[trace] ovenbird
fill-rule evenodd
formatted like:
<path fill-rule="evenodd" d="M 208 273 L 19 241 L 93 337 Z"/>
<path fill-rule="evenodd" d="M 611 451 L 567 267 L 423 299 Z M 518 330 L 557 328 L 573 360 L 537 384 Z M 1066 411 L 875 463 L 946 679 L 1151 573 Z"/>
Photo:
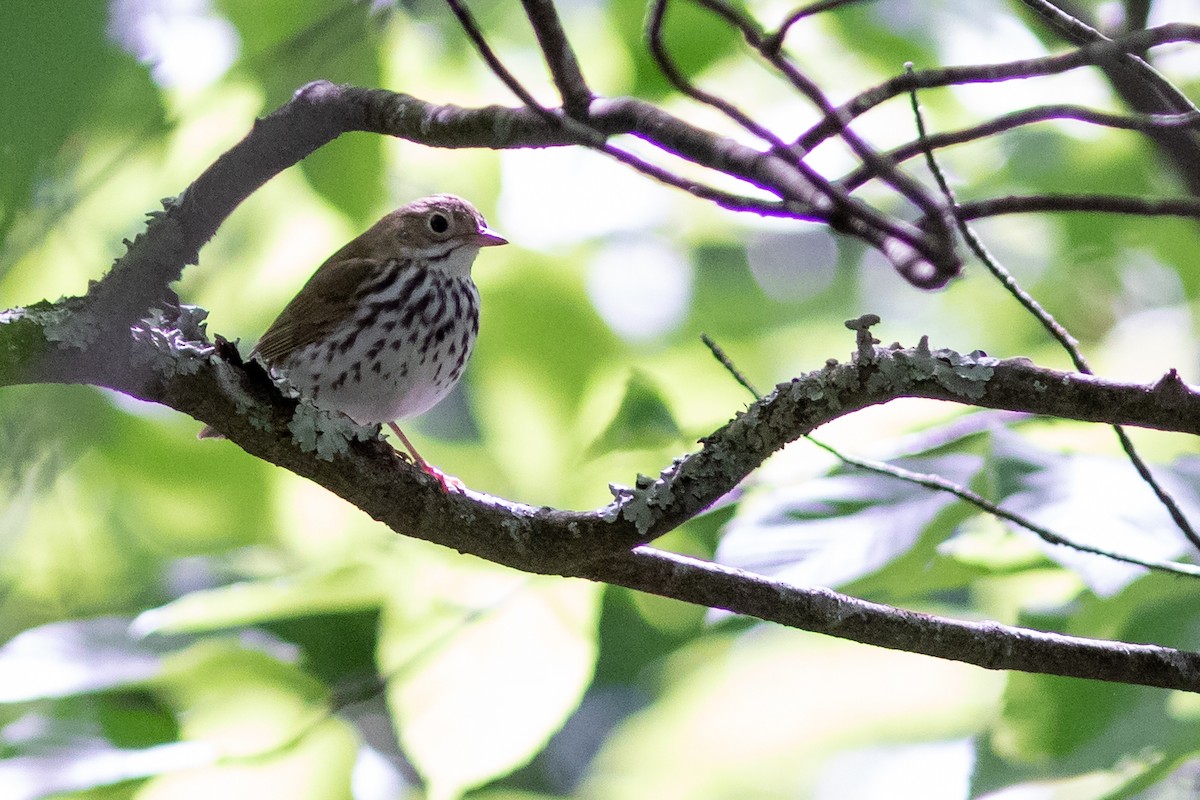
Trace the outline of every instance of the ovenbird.
<path fill-rule="evenodd" d="M 414 462 L 447 488 L 447 478 L 418 454 L 395 422 L 421 415 L 446 397 L 459 380 L 475 343 L 479 325 L 479 296 L 470 271 L 480 248 L 507 244 L 506 240 L 488 227 L 482 215 L 468 201 L 444 193 L 416 200 L 389 214 L 327 259 L 263 334 L 251 353 L 283 376 L 307 400 L 320 408 L 341 412 L 362 425 L 388 424 L 412 455 Z M 200 437 L 220 436 L 210 428 L 203 429 Z"/>

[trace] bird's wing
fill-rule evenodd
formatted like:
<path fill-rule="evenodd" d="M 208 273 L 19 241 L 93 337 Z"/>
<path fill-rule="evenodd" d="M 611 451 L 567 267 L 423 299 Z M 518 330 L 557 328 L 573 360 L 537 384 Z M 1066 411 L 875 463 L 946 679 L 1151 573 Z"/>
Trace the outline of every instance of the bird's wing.
<path fill-rule="evenodd" d="M 274 364 L 304 346 L 321 339 L 354 313 L 353 296 L 355 289 L 367 280 L 371 271 L 377 268 L 378 262 L 372 259 L 352 258 L 337 260 L 339 253 L 321 266 L 266 331 L 255 346 L 252 355 L 256 354 L 269 364 Z"/>

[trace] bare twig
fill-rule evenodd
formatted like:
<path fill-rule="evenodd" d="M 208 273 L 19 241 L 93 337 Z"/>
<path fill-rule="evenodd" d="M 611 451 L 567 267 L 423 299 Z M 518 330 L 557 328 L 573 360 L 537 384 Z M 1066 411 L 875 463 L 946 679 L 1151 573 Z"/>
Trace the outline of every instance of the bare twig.
<path fill-rule="evenodd" d="M 1093 374 L 1074 337 L 1017 282 L 1015 278 L 986 248 L 964 219 L 956 215 L 959 231 L 968 246 L 994 278 L 1041 324 L 1069 355 L 1079 372 L 1089 375 Z M 1152 490 L 1182 533 L 1196 548 L 1200 550 L 1200 536 L 1187 519 L 1179 505 L 1154 476 L 1121 424 L 1113 424 L 1113 429 L 1123 450 L 1140 477 Z M 925 155 L 928 167 L 953 208 L 957 205 L 954 195 L 931 149 L 926 149 Z M 916 91 L 909 93 L 919 140 L 924 141 L 926 130 Z"/>
<path fill-rule="evenodd" d="M 1059 74 L 1075 69 L 1102 64 L 1121 54 L 1175 42 L 1200 42 L 1200 25 L 1172 23 L 1154 28 L 1133 32 L 1112 40 L 1085 45 L 1067 53 L 994 64 L 956 66 L 916 71 L 899 75 L 860 94 L 838 107 L 837 114 L 822 120 L 798 137 L 796 146 L 807 152 L 840 131 L 840 125 L 895 97 L 915 90 L 967 84 L 1003 82 Z"/>
<path fill-rule="evenodd" d="M 736 366 L 722 348 L 707 334 L 701 334 L 701 339 L 716 359 L 730 374 L 739 384 L 748 390 L 755 400 L 761 400 L 762 396 L 758 390 Z"/>
<path fill-rule="evenodd" d="M 1149 55 L 1142 49 L 1135 49 L 1097 64 L 1119 96 L 1134 111 L 1151 113 L 1196 112 L 1196 106 L 1164 76 L 1149 64 Z M 1173 166 L 1176 174 L 1186 185 L 1191 194 L 1200 195 L 1200 134 L 1189 130 L 1148 130 L 1148 135 L 1156 144 L 1158 149 Z M 1077 16 L 1067 12 L 1065 3 L 1052 4 L 1043 0 L 1023 0 L 1024 4 L 1067 40 L 1074 44 L 1108 42 L 1108 38 Z M 1134 7 L 1131 19 L 1134 23 L 1145 15 Z"/>
<path fill-rule="evenodd" d="M 955 252 L 949 212 L 915 180 L 898 169 L 896 165 L 882 156 L 850 129 L 850 117 L 841 117 L 841 110 L 832 104 L 821 89 L 784 56 L 766 45 L 767 38 L 756 22 L 724 0 L 695 0 L 700 4 L 722 18 L 742 33 L 744 39 L 828 119 L 837 119 L 836 131 L 860 160 L 871 167 L 873 172 L 921 210 L 929 221 L 926 229 L 914 232 L 851 198 L 838 187 L 822 182 L 822 187 L 836 203 L 839 217 L 831 220 L 835 225 L 839 222 L 848 229 L 858 233 L 865 223 L 868 229 L 886 233 L 888 237 L 903 243 L 920 255 L 920 260 L 896 258 L 894 247 L 885 240 L 877 245 L 889 258 L 905 278 L 915 285 L 927 288 L 939 288 L 958 273 L 962 265 Z"/>
<path fill-rule="evenodd" d="M 763 39 L 764 53 L 775 53 L 779 52 L 788 33 L 793 26 L 800 21 L 811 16 L 843 6 L 863 2 L 865 0 L 822 0 L 803 7 L 794 11 L 784 20 L 776 31 Z"/>
<path fill-rule="evenodd" d="M 737 210 L 762 210 L 761 213 L 782 212 L 784 208 L 778 204 L 737 195 L 685 178 L 607 142 L 608 132 L 594 124 L 595 116 L 600 113 L 589 96 L 589 106 L 586 123 L 573 119 L 539 104 L 512 73 L 507 69 L 487 41 L 470 11 L 458 0 L 446 0 L 468 36 L 490 69 L 530 108 L 565 133 L 571 142 L 602 152 L 649 177 L 699 197 L 712 200 L 725 207 Z M 810 204 L 794 198 L 785 215 L 804 218 L 798 205 L 812 209 Z M 750 181 L 756 185 L 772 189 L 783 198 L 789 194 L 779 183 Z M 642 136 L 660 148 L 664 145 L 648 130 Z M 616 109 L 629 108 L 635 104 L 627 104 Z M 782 185 L 787 186 L 793 182 L 785 181 Z M 604 107 L 614 108 L 611 103 Z"/>
<path fill-rule="evenodd" d="M 447 4 L 481 57 L 489 68 L 514 95 L 527 107 L 538 112 L 549 121 L 557 122 L 559 118 L 553 111 L 541 105 L 516 77 L 509 71 L 489 44 L 474 17 L 460 0 L 446 0 Z"/>
<path fill-rule="evenodd" d="M 584 77 L 573 49 L 564 31 L 555 6 L 552 0 L 521 0 L 532 26 L 568 116 L 578 119 L 586 118 L 593 95 Z"/>
<path fill-rule="evenodd" d="M 1072 194 L 1068 195 L 1043 195 L 999 197 L 960 203 L 957 211 L 963 220 L 972 220 L 1009 214 L 1059 212 L 1079 212 L 1125 214 L 1144 217 L 1167 216 L 1189 218 L 1200 220 L 1200 198 L 1153 198 L 1106 195 Z"/>
<path fill-rule="evenodd" d="M 1111 43 L 1115 41 L 1047 0 L 1021 0 L 1023 4 L 1074 43 Z M 1126 51 L 1115 57 L 1120 61 L 1133 67 L 1136 73 L 1151 86 L 1163 101 L 1176 112 L 1200 113 L 1191 100 L 1134 51 Z"/>
<path fill-rule="evenodd" d="M 811 435 L 803 437 L 832 455 L 843 464 L 890 477 L 932 490 L 949 493 L 987 513 L 1030 531 L 1052 545 L 1061 546 L 1146 568 L 1189 577 L 1200 577 L 1200 567 L 1188 564 L 1141 558 L 1078 542 L 1063 536 L 1020 515 L 1005 509 L 966 487 L 935 474 L 917 472 L 884 462 L 864 460 L 852 457 Z M 757 399 L 761 399 L 761 395 L 736 366 L 721 347 L 706 334 L 702 334 L 701 339 L 718 361 L 738 383 L 748 390 Z"/>
<path fill-rule="evenodd" d="M 1061 535 L 1032 521 L 1022 515 L 1005 509 L 966 487 L 935 474 L 917 472 L 883 462 L 864 460 L 846 455 L 832 446 L 808 435 L 806 439 L 832 455 L 844 464 L 897 479 L 926 488 L 951 494 L 991 515 L 1005 520 L 1031 532 L 1050 544 L 1104 557 L 1117 561 L 1168 573 L 1200 578 L 1200 566 L 1183 563 L 1141 558 L 1083 543 Z"/>
<path fill-rule="evenodd" d="M 711 607 L 722 608 L 787 626 L 869 644 L 968 663 L 987 669 L 1016 669 L 1063 676 L 1200 691 L 1200 654 L 1157 646 L 1102 641 L 1007 626 L 994 622 L 963 621 L 903 610 L 843 595 L 825 588 L 795 586 L 741 570 L 641 546 L 635 550 L 593 563 L 583 576 Z"/>
<path fill-rule="evenodd" d="M 898 163 L 923 155 L 926 148 L 936 150 L 983 139 L 1023 126 L 1051 120 L 1072 120 L 1112 128 L 1146 132 L 1155 130 L 1200 127 L 1200 115 L 1189 112 L 1181 114 L 1116 114 L 1067 104 L 1032 107 L 1004 114 L 969 128 L 930 134 L 925 142 L 915 140 L 887 152 L 884 156 Z M 868 165 L 863 165 L 839 180 L 839 184 L 852 191 L 872 178 L 873 174 Z"/>

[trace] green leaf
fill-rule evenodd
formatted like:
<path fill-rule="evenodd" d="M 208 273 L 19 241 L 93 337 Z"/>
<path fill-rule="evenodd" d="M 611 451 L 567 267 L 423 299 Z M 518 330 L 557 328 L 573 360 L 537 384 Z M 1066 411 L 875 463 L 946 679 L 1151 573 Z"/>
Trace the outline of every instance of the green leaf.
<path fill-rule="evenodd" d="M 593 458 L 616 450 L 653 449 L 679 442 L 684 436 L 663 395 L 649 377 L 639 370 L 634 370 L 628 381 L 624 397 L 612 420 L 588 449 L 588 457 Z"/>
<path fill-rule="evenodd" d="M 258 0 L 252 4 L 230 1 L 220 4 L 243 38 L 246 55 L 238 65 L 263 86 L 267 109 L 285 102 L 300 86 L 317 79 L 366 86 L 379 86 L 382 80 L 379 60 L 383 41 L 381 20 L 370 13 L 371 3 L 346 2 L 331 4 L 322 0 Z M 301 170 L 315 191 L 363 227 L 379 212 L 386 193 L 382 138 L 376 134 L 347 134 L 301 161 Z"/>
<path fill-rule="evenodd" d="M 1122 766 L 1129 777 L 1194 758 L 1200 747 L 1200 705 L 1194 694 L 1151 688 L 1013 672 L 1006 684 L 1003 709 L 990 742 L 980 749 L 975 779 L 976 796 L 1024 781 L 1085 775 Z M 1093 638 L 1148 642 L 1194 651 L 1200 644 L 1200 623 L 1193 612 L 1195 589 L 1192 581 L 1155 573 L 1133 583 L 1112 598 L 1085 594 L 1058 613 L 1025 614 L 1018 622 L 1023 626 Z M 1117 791 L 1112 797 L 1127 796 Z"/>
<path fill-rule="evenodd" d="M 268 621 L 375 608 L 383 596 L 374 570 L 368 567 L 350 565 L 327 571 L 315 571 L 286 578 L 243 582 L 208 590 L 192 592 L 166 605 L 143 612 L 135 622 L 135 629 L 142 635 L 206 631 L 254 625 Z"/>
<path fill-rule="evenodd" d="M 1184 552 L 1184 540 L 1163 505 L 1124 458 L 1050 453 L 1007 430 L 998 429 L 992 433 L 992 450 L 987 463 L 997 486 L 996 498 L 1004 507 L 1072 541 L 1146 559 L 1170 561 Z M 1095 594 L 1112 595 L 1146 573 L 1144 568 L 1059 545 L 1051 545 L 1027 531 L 1013 527 L 1022 536 L 1029 537 L 1049 558 L 1078 574 Z M 1200 512 L 1200 503 L 1191 480 L 1180 480 L 1165 470 L 1158 474 L 1158 481 L 1176 498 L 1187 517 L 1195 519 Z"/>
<path fill-rule="evenodd" d="M 585 582 L 558 578 L 530 577 L 491 568 L 471 571 L 476 601 L 467 606 L 414 610 L 411 598 L 399 600 L 384 611 L 379 652 L 381 672 L 388 676 L 388 701 L 399 728 L 402 748 L 426 781 L 430 798 L 437 800 L 460 797 L 464 791 L 512 771 L 536 754 L 576 707 L 591 679 L 595 662 L 599 586 Z M 438 582 L 466 589 L 465 584 L 449 575 Z"/>
<path fill-rule="evenodd" d="M 683 74 L 694 80 L 704 69 L 736 51 L 740 36 L 733 27 L 696 4 L 684 0 L 669 3 L 663 27 L 663 41 L 671 59 Z M 642 0 L 611 0 L 610 17 L 626 46 L 634 68 L 634 94 L 650 99 L 661 97 L 672 91 L 671 85 L 653 59 L 645 42 L 645 21 L 648 5 Z"/>
<path fill-rule="evenodd" d="M 795 485 L 774 486 L 765 494 L 744 500 L 721 542 L 716 557 L 723 563 L 766 574 L 797 585 L 840 586 L 875 572 L 907 553 L 920 541 L 925 543 L 917 561 L 929 561 L 937 545 L 952 533 L 962 516 L 955 514 L 936 524 L 942 513 L 959 502 L 952 494 L 934 491 L 897 478 L 848 468 L 847 472 Z M 977 456 L 960 454 L 898 462 L 904 469 L 937 474 L 961 484 L 969 482 L 982 462 Z"/>

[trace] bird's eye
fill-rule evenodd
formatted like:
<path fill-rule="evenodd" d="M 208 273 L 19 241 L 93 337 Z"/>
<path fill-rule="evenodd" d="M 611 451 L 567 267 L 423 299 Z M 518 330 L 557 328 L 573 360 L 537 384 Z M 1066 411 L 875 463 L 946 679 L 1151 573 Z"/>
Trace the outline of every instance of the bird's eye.
<path fill-rule="evenodd" d="M 435 233 L 439 234 L 444 233 L 449 229 L 450 225 L 448 218 L 443 213 L 434 213 L 429 217 L 428 222 L 429 228 Z"/>

